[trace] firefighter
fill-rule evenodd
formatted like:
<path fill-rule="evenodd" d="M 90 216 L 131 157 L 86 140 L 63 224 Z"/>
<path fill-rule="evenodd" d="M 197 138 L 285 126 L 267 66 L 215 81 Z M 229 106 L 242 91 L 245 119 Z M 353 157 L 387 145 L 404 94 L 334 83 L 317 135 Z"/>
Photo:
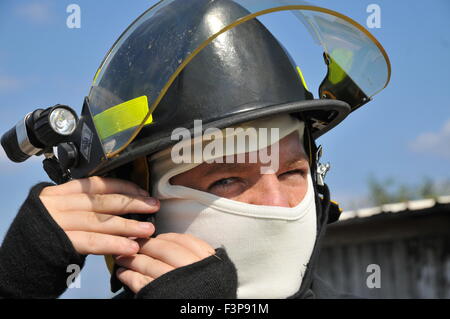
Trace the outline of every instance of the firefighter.
<path fill-rule="evenodd" d="M 389 59 L 378 41 L 356 22 L 336 12 L 297 1 L 265 1 L 195 0 L 161 1 L 142 15 L 126 30 L 108 53 L 97 72 L 85 105 L 86 111 L 79 145 L 80 161 L 70 161 L 73 180 L 58 185 L 43 183 L 34 186 L 10 228 L 1 247 L 0 266 L 0 292 L 4 297 L 57 297 L 67 289 L 67 265 L 74 264 L 82 267 L 88 254 L 105 255 L 111 274 L 112 291 L 125 290 L 117 296 L 124 298 L 338 298 L 348 296 L 337 293 L 317 276 L 315 271 L 321 243 L 327 224 L 338 219 L 339 208 L 331 202 L 328 188 L 323 180 L 328 167 L 320 163 L 321 148 L 314 141 L 344 120 L 348 114 L 366 103 L 388 84 L 390 73 Z M 264 13 L 290 10 L 307 25 L 323 46 L 327 73 L 319 88 L 319 99 L 309 91 L 301 71 L 285 48 L 257 18 Z M 95 149 L 95 141 L 99 142 L 101 150 Z"/>

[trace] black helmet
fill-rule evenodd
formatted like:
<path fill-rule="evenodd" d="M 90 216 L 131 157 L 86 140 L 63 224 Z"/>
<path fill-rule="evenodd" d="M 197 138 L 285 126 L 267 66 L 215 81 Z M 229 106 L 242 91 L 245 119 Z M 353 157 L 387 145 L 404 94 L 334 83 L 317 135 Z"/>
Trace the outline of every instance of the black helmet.
<path fill-rule="evenodd" d="M 275 114 L 290 113 L 307 121 L 311 138 L 315 139 L 341 122 L 350 112 L 370 100 L 372 96 L 387 85 L 390 72 L 389 61 L 380 44 L 362 27 L 352 20 L 335 12 L 305 4 L 301 1 L 268 1 L 230 0 L 167 0 L 160 2 L 142 15 L 124 32 L 107 55 L 96 74 L 89 95 L 85 100 L 80 128 L 79 150 L 84 155 L 71 170 L 73 177 L 105 174 L 120 166 L 165 148 L 178 141 L 171 140 L 172 131 L 179 127 L 191 129 L 195 120 L 202 119 L 204 129 L 211 127 L 222 128 Z M 323 44 L 325 61 L 328 65 L 328 72 L 320 87 L 320 99 L 315 99 L 305 86 L 301 73 L 286 50 L 256 17 L 269 12 L 291 10 L 310 28 L 314 29 L 313 35 Z"/>

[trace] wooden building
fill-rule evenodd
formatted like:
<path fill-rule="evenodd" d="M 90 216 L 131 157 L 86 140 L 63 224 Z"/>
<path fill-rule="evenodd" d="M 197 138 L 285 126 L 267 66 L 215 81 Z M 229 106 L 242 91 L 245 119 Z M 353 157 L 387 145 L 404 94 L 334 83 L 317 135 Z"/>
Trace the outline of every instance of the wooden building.
<path fill-rule="evenodd" d="M 339 291 L 348 292 L 364 298 L 450 298 L 450 196 L 436 198 L 385 205 L 378 207 L 343 213 L 339 222 L 329 226 L 321 253 L 318 272 L 320 276 Z"/>

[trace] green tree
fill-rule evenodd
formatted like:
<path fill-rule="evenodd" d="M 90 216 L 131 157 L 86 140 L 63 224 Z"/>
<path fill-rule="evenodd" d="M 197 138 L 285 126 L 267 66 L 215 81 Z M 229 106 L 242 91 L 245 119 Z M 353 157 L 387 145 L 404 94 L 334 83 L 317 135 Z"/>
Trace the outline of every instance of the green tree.
<path fill-rule="evenodd" d="M 409 185 L 397 182 L 392 177 L 380 180 L 371 175 L 368 179 L 368 188 L 369 192 L 368 199 L 371 204 L 377 206 L 390 203 L 402 202 L 412 200 L 428 198 L 436 198 L 443 195 L 450 195 L 450 179 L 445 180 L 442 182 L 436 182 L 426 176 L 420 183 L 413 185 Z"/>

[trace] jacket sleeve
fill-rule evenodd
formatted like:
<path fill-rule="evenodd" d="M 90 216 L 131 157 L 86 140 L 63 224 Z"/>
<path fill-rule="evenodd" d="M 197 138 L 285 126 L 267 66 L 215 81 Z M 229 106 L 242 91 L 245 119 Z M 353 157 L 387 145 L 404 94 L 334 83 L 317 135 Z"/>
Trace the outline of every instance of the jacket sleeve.
<path fill-rule="evenodd" d="M 62 294 L 67 288 L 67 281 L 74 268 L 82 269 L 86 256 L 77 253 L 66 234 L 52 218 L 40 200 L 39 195 L 43 188 L 53 184 L 47 183 L 41 183 L 33 187 L 10 227 L 0 248 L 0 297 L 5 298 L 55 298 Z"/>
<path fill-rule="evenodd" d="M 235 299 L 237 291 L 237 273 L 234 265 L 229 258 L 224 248 L 217 248 L 215 254 L 195 263 L 173 270 L 157 278 L 139 291 L 135 297 L 138 299 Z"/>

